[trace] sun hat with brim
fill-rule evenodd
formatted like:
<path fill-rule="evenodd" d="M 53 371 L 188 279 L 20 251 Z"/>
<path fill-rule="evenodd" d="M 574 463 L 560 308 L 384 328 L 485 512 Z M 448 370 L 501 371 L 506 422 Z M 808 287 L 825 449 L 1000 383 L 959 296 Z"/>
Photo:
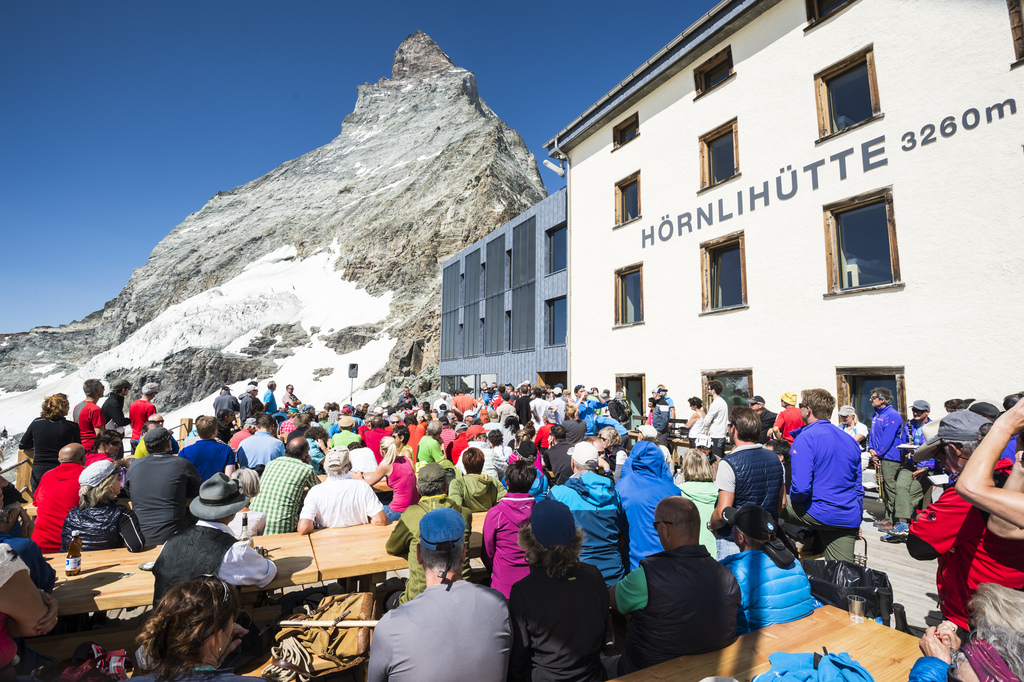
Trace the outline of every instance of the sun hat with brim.
<path fill-rule="evenodd" d="M 530 518 L 531 529 L 535 538 L 545 548 L 555 545 L 568 546 L 572 543 L 576 533 L 575 521 L 569 508 L 563 503 L 556 500 L 546 499 L 534 504 Z"/>
<path fill-rule="evenodd" d="M 171 433 L 166 428 L 162 427 L 156 427 L 147 431 L 143 438 L 144 443 L 148 451 L 152 453 L 156 447 L 159 447 L 172 439 Z"/>
<path fill-rule="evenodd" d="M 463 515 L 451 508 L 439 508 L 431 511 L 422 517 L 419 523 L 419 544 L 429 550 L 449 550 L 459 546 L 463 543 L 466 525 Z"/>
<path fill-rule="evenodd" d="M 933 458 L 943 444 L 950 442 L 969 442 L 978 440 L 980 429 L 991 422 L 983 416 L 966 410 L 959 410 L 945 416 L 941 420 L 929 422 L 922 427 L 922 432 L 927 439 L 926 444 L 914 452 L 914 460 L 919 462 Z"/>
<path fill-rule="evenodd" d="M 446 479 L 446 473 L 443 467 L 435 462 L 428 462 L 421 467 L 417 474 L 417 484 L 443 483 Z"/>
<path fill-rule="evenodd" d="M 97 486 L 113 474 L 116 468 L 112 460 L 107 459 L 103 459 L 93 463 L 84 469 L 81 473 L 78 481 L 80 486 Z"/>
<path fill-rule="evenodd" d="M 213 521 L 222 519 L 238 512 L 248 504 L 250 498 L 239 491 L 238 482 L 229 478 L 222 473 L 216 473 L 201 485 L 198 497 L 193 499 L 189 508 L 191 513 L 200 520 Z"/>
<path fill-rule="evenodd" d="M 350 465 L 350 452 L 347 448 L 337 447 L 331 449 L 324 458 L 323 463 L 324 468 L 329 471 L 340 470 Z"/>
<path fill-rule="evenodd" d="M 782 394 L 780 398 L 781 401 L 790 405 L 796 405 L 798 401 L 797 393 L 792 392 L 787 392 Z"/>
<path fill-rule="evenodd" d="M 849 405 L 845 405 L 840 407 L 838 413 L 840 417 L 843 417 L 856 414 L 855 408 Z"/>

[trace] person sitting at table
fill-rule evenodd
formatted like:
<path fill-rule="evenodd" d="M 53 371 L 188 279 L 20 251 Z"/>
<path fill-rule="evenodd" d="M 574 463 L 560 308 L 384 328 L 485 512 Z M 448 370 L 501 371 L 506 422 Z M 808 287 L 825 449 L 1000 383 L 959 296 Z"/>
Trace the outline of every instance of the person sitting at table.
<path fill-rule="evenodd" d="M 741 602 L 737 615 L 737 634 L 741 634 L 773 624 L 789 622 L 806 617 L 814 611 L 810 584 L 800 562 L 781 541 L 774 542 L 778 532 L 777 524 L 767 511 L 755 505 L 745 505 L 741 508 L 727 507 L 722 515 L 726 522 L 733 526 L 735 541 L 741 552 L 722 559 L 721 563 L 732 572 L 740 586 Z"/>
<path fill-rule="evenodd" d="M 303 437 L 288 442 L 285 451 L 287 456 L 276 458 L 267 465 L 261 477 L 261 492 L 250 504 L 252 509 L 267 515 L 266 534 L 291 533 L 297 530 L 299 514 L 305 492 L 318 484 L 319 480 L 312 467 L 308 453 L 309 445 Z"/>
<path fill-rule="evenodd" d="M 484 475 L 482 472 L 485 461 L 485 454 L 478 448 L 472 446 L 463 451 L 459 464 L 464 467 L 466 474 L 455 479 L 450 485 L 449 496 L 455 503 L 472 512 L 480 512 L 487 511 L 506 495 L 507 491 L 500 481 L 491 476 Z"/>
<path fill-rule="evenodd" d="M 607 587 L 613 585 L 625 575 L 624 565 L 628 562 L 628 555 L 624 556 L 628 548 L 628 524 L 619 496 L 611 479 L 598 473 L 600 455 L 593 444 L 584 441 L 574 446 L 571 457 L 571 467 L 573 474 L 564 485 L 551 487 L 550 497 L 564 503 L 570 510 L 578 525 L 584 532 L 581 559 L 597 568 L 604 577 Z"/>
<path fill-rule="evenodd" d="M 285 454 L 285 445 L 277 437 L 277 420 L 269 414 L 262 414 L 257 417 L 256 425 L 257 429 L 255 433 L 241 444 L 237 452 L 237 460 L 240 467 L 252 467 L 261 476 L 265 468 L 269 463 Z"/>
<path fill-rule="evenodd" d="M 13 547 L 0 543 L 0 679 L 12 679 L 15 672 L 12 665 L 17 652 L 17 643 L 15 638 L 42 635 L 53 629 L 57 621 L 57 602 L 49 595 L 42 592 L 33 584 L 28 568 Z M 14 486 L 5 486 L 5 490 Z"/>
<path fill-rule="evenodd" d="M 529 574 L 525 551 L 518 545 L 519 529 L 528 524 L 535 501 L 529 491 L 534 483 L 537 472 L 532 463 L 520 459 L 507 467 L 505 478 L 509 492 L 487 512 L 483 526 L 483 550 L 481 556 L 482 561 L 491 574 L 491 587 L 499 591 L 507 598 L 514 583 Z"/>
<path fill-rule="evenodd" d="M 735 642 L 737 613 L 741 602 L 741 590 L 733 574 L 714 559 L 699 541 L 699 512 L 691 500 L 678 496 L 664 498 L 656 507 L 653 523 L 664 551 L 643 558 L 639 566 L 610 589 L 610 603 L 622 614 L 631 616 L 627 627 L 625 651 L 620 658 L 611 658 L 606 666 L 612 674 L 621 676 L 683 655 L 696 654 L 721 649 Z"/>
<path fill-rule="evenodd" d="M 94 440 L 94 451 L 86 454 L 84 465 L 88 466 L 97 461 L 106 460 L 111 461 L 122 458 L 123 434 L 115 430 L 109 429 L 101 430 Z M 140 447 L 142 447 L 141 440 Z"/>
<path fill-rule="evenodd" d="M 42 552 L 58 552 L 61 545 L 60 530 L 67 513 L 79 503 L 79 477 L 85 468 L 86 454 L 85 448 L 81 444 L 73 443 L 62 448 L 58 453 L 59 465 L 42 476 L 33 498 L 36 509 L 35 527 L 32 533 L 32 540 L 38 545 Z"/>
<path fill-rule="evenodd" d="M 233 682 L 237 680 L 262 679 L 235 675 L 233 670 L 220 668 L 224 661 L 240 644 L 240 637 L 249 632 L 234 622 L 242 608 L 237 589 L 215 577 L 203 576 L 182 582 L 169 590 L 149 617 L 137 639 L 139 646 L 136 656 L 137 672 L 133 680 L 144 682 L 170 681 L 183 682 Z"/>
<path fill-rule="evenodd" d="M 401 426 L 395 426 L 392 435 L 381 440 L 382 459 L 380 464 L 372 473 L 356 470 L 351 471 L 351 476 L 365 481 L 372 487 L 386 477 L 388 486 L 392 488 L 393 494 L 391 502 L 383 507 L 388 523 L 396 522 L 405 510 L 412 504 L 416 504 L 419 499 L 411 447 L 404 444 L 409 434 L 408 428 Z"/>
<path fill-rule="evenodd" d="M 241 533 L 243 514 L 247 523 L 248 532 L 253 536 L 263 535 L 266 527 L 266 515 L 261 512 L 252 511 L 247 504 L 237 514 L 229 526 L 237 538 Z M 238 482 L 240 492 L 251 500 L 259 494 L 260 488 L 260 478 L 254 469 L 237 469 L 232 473 L 230 478 Z"/>
<path fill-rule="evenodd" d="M 149 452 L 145 444 L 144 435 L 153 428 L 159 427 L 163 427 L 165 422 L 163 416 L 157 413 L 150 416 L 148 420 L 143 424 L 142 431 L 143 437 L 139 442 L 135 449 L 134 454 L 135 459 L 140 459 L 148 456 Z M 180 447 L 177 441 L 172 434 L 171 441 L 171 453 L 176 454 L 180 451 Z M 106 451 L 111 459 L 115 459 L 120 457 L 119 452 L 112 452 L 109 450 Z M 86 463 L 91 464 L 91 460 Z"/>
<path fill-rule="evenodd" d="M 132 509 L 118 504 L 116 500 L 121 488 L 121 475 L 126 463 L 123 459 L 116 463 L 108 460 L 103 460 L 86 467 L 79 477 L 79 505 L 69 511 L 63 523 L 61 535 L 61 551 L 67 551 L 74 531 L 79 531 L 83 551 L 91 551 L 127 547 L 129 552 L 141 552 L 146 543 L 138 518 Z"/>
<path fill-rule="evenodd" d="M 468 545 L 472 527 L 472 514 L 454 503 L 447 495 L 447 479 L 445 469 L 435 462 L 428 462 L 422 467 L 417 475 L 417 487 L 420 497 L 419 501 L 405 510 L 396 524 L 386 544 L 386 552 L 391 556 L 408 557 L 409 576 L 403 590 L 391 593 L 385 603 L 387 609 L 395 608 L 411 600 L 421 594 L 425 588 L 425 581 L 423 567 L 417 560 L 416 550 L 420 540 L 419 535 L 420 520 L 429 512 L 441 508 L 452 508 L 461 513 L 465 520 L 465 538 Z M 470 565 L 467 558 L 463 563 L 463 577 L 468 580 L 470 573 Z"/>
<path fill-rule="evenodd" d="M 348 449 L 335 447 L 325 456 L 324 465 L 327 472 L 326 480 L 310 489 L 302 506 L 297 527 L 299 534 L 306 535 L 319 528 L 341 528 L 369 523 L 379 526 L 387 525 L 387 518 L 382 505 L 371 487 L 364 482 L 355 480 L 350 476 L 351 466 Z"/>
<path fill-rule="evenodd" d="M 513 644 L 509 664 L 509 681 L 558 680 L 603 681 L 606 675 L 600 656 L 605 639 L 609 599 L 604 577 L 593 565 L 581 561 L 580 553 L 585 535 L 566 505 L 553 499 L 539 502 L 533 507 L 529 524 L 519 531 L 519 543 L 526 553 L 530 573 L 512 586 L 508 604 L 513 626 Z"/>
<path fill-rule="evenodd" d="M 352 416 L 348 414 L 341 414 L 337 421 L 337 429 L 335 433 L 331 435 L 331 447 L 349 447 L 356 443 L 362 443 L 362 438 L 356 433 L 357 425 L 356 419 Z"/>
<path fill-rule="evenodd" d="M 452 508 L 441 507 L 420 515 L 416 522 L 415 547 L 410 551 L 424 582 L 418 597 L 400 608 L 388 611 L 379 621 L 374 632 L 367 675 L 368 682 L 401 682 L 407 680 L 444 680 L 448 682 L 504 682 L 507 675 L 512 632 L 508 608 L 503 597 L 495 590 L 466 581 L 460 567 L 468 565 L 467 550 L 470 532 L 469 517 Z M 437 484 L 444 484 L 444 470 L 435 463 L 428 463 L 419 472 L 429 471 Z M 403 514 L 401 523 L 412 521 Z"/>
<path fill-rule="evenodd" d="M 985 682 L 990 681 L 1007 682 L 1024 680 L 1024 594 L 993 583 L 980 584 L 970 603 L 975 628 L 970 641 L 963 643 L 958 635 L 956 623 L 944 621 L 936 627 L 929 627 L 918 644 L 924 656 L 916 661 L 909 676 L 909 682 L 944 682 L 948 679 L 963 682 Z"/>
<path fill-rule="evenodd" d="M 190 524 L 187 514 L 187 500 L 198 495 L 202 480 L 192 463 L 171 453 L 171 433 L 163 427 L 154 427 L 144 434 L 143 441 L 146 445 L 149 455 L 133 463 L 126 474 L 126 487 L 146 541 L 153 545 L 163 544 L 173 535 L 187 528 Z"/>
<path fill-rule="evenodd" d="M 153 604 L 158 604 L 172 587 L 198 576 L 215 575 L 225 582 L 235 585 L 254 585 L 263 588 L 276 577 L 278 569 L 274 562 L 264 557 L 244 540 L 237 540 L 229 525 L 235 516 L 250 500 L 239 491 L 238 483 L 220 472 L 203 483 L 196 498 L 192 500 L 188 510 L 199 520 L 195 525 L 169 539 L 162 549 L 153 569 L 155 580 Z"/>
<path fill-rule="evenodd" d="M 660 534 L 652 524 L 655 516 L 655 508 L 664 497 L 680 496 L 680 491 L 673 481 L 663 453 L 657 443 L 644 439 L 634 445 L 623 467 L 620 481 L 616 486 L 628 523 L 630 569 L 635 569 L 643 558 L 660 550 L 659 540 Z"/>
<path fill-rule="evenodd" d="M 52 591 L 55 583 L 56 573 L 45 560 L 39 547 L 30 539 L 33 533 L 34 523 L 22 505 L 22 497 L 14 485 L 7 485 L 2 488 L 2 508 L 0 508 L 0 545 L 10 546 L 28 567 L 32 581 L 38 589 L 48 592 Z"/>

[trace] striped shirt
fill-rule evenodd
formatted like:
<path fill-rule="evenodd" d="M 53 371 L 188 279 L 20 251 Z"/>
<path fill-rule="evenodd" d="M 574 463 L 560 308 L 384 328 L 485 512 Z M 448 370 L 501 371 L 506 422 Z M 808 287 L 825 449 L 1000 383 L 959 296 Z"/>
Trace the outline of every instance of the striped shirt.
<path fill-rule="evenodd" d="M 267 518 L 264 534 L 268 535 L 293 532 L 297 530 L 298 518 L 305 489 L 317 485 L 319 481 L 311 465 L 293 457 L 286 456 L 277 458 L 267 464 L 260 481 L 260 493 L 250 502 L 250 510 L 264 512 Z"/>

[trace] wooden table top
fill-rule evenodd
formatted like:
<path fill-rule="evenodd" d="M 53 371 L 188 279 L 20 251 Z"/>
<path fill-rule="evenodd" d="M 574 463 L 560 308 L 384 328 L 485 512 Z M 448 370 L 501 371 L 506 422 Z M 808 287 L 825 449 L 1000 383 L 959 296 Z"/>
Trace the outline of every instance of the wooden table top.
<path fill-rule="evenodd" d="M 363 525 L 344 528 L 319 529 L 310 535 L 314 554 L 323 580 L 328 580 L 380 573 L 407 568 L 407 559 L 386 554 L 385 546 L 396 524 L 384 526 Z M 469 557 L 479 557 L 482 547 L 482 537 L 481 532 L 486 512 L 473 513 Z"/>
<path fill-rule="evenodd" d="M 832 653 L 845 652 L 868 670 L 877 682 L 905 682 L 914 663 L 921 655 L 916 638 L 873 622 L 852 624 L 846 611 L 825 605 L 806 618 L 789 623 L 774 625 L 740 636 L 734 644 L 722 650 L 699 655 L 685 656 L 645 669 L 618 679 L 624 682 L 636 682 L 662 680 L 695 681 L 710 676 L 732 677 L 744 682 L 769 669 L 768 655 L 775 652 L 822 652 L 822 646 Z"/>
<path fill-rule="evenodd" d="M 309 537 L 293 533 L 257 536 L 253 539 L 257 546 L 261 546 L 269 552 L 269 557 L 278 566 L 278 574 L 265 589 L 277 589 L 282 587 L 315 583 L 321 579 Z M 248 592 L 258 588 L 242 588 Z"/>
<path fill-rule="evenodd" d="M 152 602 L 155 581 L 152 573 L 138 569 L 139 564 L 156 561 L 160 551 L 159 547 L 138 553 L 130 553 L 126 548 L 83 552 L 82 571 L 78 576 L 66 577 L 64 569 L 66 553 L 44 554 L 48 563 L 57 572 L 57 579 L 53 594 L 58 601 L 60 615 L 84 613 L 145 605 Z"/>

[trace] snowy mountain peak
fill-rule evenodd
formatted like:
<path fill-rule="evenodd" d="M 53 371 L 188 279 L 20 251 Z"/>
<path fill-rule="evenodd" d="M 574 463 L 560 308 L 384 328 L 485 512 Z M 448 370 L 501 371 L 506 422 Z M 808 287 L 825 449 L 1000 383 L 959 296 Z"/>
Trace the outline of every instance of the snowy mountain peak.
<path fill-rule="evenodd" d="M 445 52 L 428 36 L 421 31 L 416 31 L 404 40 L 395 53 L 392 71 L 392 80 L 398 80 L 415 78 L 420 79 L 445 73 L 455 65 Z"/>

